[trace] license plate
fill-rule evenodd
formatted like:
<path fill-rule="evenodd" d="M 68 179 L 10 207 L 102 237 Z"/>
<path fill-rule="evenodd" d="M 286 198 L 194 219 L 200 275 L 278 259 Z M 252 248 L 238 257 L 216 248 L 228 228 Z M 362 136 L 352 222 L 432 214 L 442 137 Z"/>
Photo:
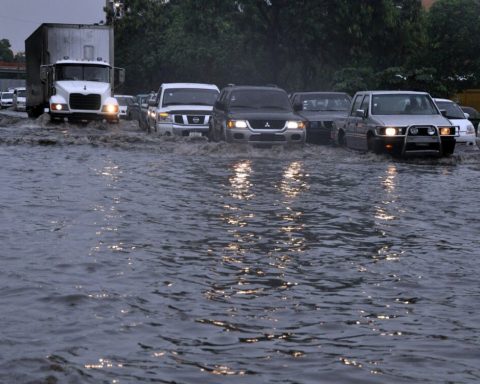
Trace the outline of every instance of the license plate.
<path fill-rule="evenodd" d="M 191 137 L 201 137 L 202 135 L 202 133 L 200 132 L 190 132 L 189 135 Z"/>

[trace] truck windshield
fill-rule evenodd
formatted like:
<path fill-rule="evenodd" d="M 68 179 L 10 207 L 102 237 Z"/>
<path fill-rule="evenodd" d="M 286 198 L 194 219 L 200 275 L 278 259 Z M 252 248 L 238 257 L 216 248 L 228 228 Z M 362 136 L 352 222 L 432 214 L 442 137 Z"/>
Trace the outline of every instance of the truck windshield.
<path fill-rule="evenodd" d="M 110 82 L 110 68 L 106 66 L 100 65 L 91 65 L 69 64 L 56 65 L 56 77 L 58 81 L 65 80 L 81 80 L 88 81 L 103 82 L 107 83 Z"/>
<path fill-rule="evenodd" d="M 219 93 L 217 90 L 211 89 L 201 89 L 191 88 L 187 89 L 181 88 L 176 89 L 166 89 L 163 96 L 163 105 L 164 107 L 172 105 L 200 105 L 213 106 L 216 100 Z"/>

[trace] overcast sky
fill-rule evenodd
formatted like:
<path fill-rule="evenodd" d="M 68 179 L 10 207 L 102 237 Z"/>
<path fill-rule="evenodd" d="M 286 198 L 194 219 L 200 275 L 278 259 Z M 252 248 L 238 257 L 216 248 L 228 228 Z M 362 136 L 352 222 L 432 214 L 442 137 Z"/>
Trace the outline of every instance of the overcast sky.
<path fill-rule="evenodd" d="M 0 39 L 8 39 L 14 52 L 25 51 L 24 44 L 25 39 L 43 23 L 70 23 L 93 24 L 106 19 L 103 10 L 106 0 L 0 0 Z"/>

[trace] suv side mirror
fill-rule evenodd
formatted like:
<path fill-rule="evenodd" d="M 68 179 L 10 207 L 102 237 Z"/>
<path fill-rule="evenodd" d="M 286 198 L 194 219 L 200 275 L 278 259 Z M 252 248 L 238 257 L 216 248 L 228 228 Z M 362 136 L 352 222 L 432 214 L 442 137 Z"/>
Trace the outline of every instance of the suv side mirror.
<path fill-rule="evenodd" d="M 148 106 L 151 106 L 152 107 L 156 106 L 156 100 L 149 100 L 148 102 Z"/>
<path fill-rule="evenodd" d="M 469 119 L 470 118 L 470 114 L 465 112 L 464 115 L 466 119 Z"/>

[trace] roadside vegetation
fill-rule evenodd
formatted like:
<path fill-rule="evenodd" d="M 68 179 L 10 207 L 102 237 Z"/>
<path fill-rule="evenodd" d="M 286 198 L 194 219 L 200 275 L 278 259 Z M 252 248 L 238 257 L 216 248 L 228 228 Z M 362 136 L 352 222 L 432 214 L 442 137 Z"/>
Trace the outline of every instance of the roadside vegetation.
<path fill-rule="evenodd" d="M 480 40 L 474 37 L 480 35 L 480 0 L 439 0 L 427 11 L 422 8 L 420 0 L 295 0 L 125 0 L 126 16 L 115 21 L 116 53 L 116 66 L 125 67 L 127 74 L 126 91 L 133 93 L 154 89 L 163 82 L 180 81 L 209 82 L 221 87 L 229 83 L 248 84 L 275 84 L 289 90 L 335 90 L 353 93 L 358 90 L 371 89 L 399 89 L 424 90 L 439 96 L 447 96 L 463 89 L 479 86 L 480 60 Z"/>

